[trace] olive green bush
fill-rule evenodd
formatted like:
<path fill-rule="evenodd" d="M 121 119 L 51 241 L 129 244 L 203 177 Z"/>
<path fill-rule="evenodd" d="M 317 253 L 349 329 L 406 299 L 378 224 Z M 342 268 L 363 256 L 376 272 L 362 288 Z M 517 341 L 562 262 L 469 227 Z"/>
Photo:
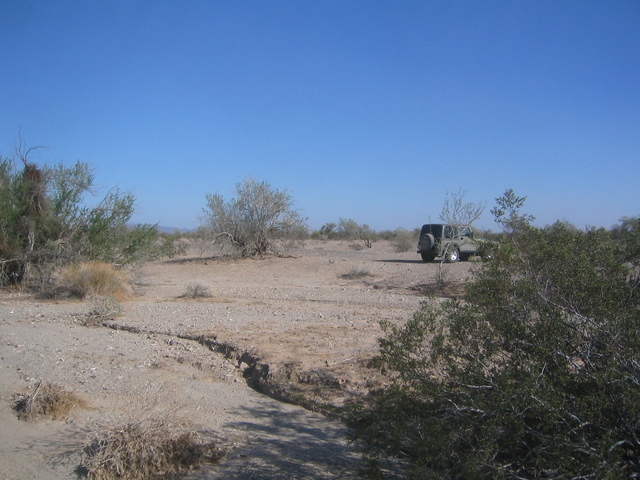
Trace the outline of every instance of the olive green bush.
<path fill-rule="evenodd" d="M 637 285 L 629 279 L 632 262 L 619 260 L 624 247 L 603 229 L 575 230 L 561 223 L 538 229 L 529 224 L 532 217 L 518 213 L 524 201 L 508 190 L 493 212 L 505 233 L 468 286 L 464 301 L 426 301 L 405 325 L 383 324 L 385 335 L 380 341 L 380 353 L 374 364 L 389 376 L 389 386 L 377 392 L 353 414 L 354 437 L 363 444 L 369 478 L 464 479 L 616 479 L 640 477 L 640 307 Z"/>
<path fill-rule="evenodd" d="M 87 163 L 77 162 L 71 167 L 59 164 L 52 167 L 35 165 L 28 160 L 26 154 L 17 159 L 0 157 L 0 285 L 12 284 L 37 286 L 43 290 L 51 286 L 52 274 L 55 269 L 68 263 L 97 260 L 113 264 L 126 265 L 162 255 L 172 255 L 174 247 L 173 241 L 161 238 L 156 226 L 142 225 L 131 227 L 128 223 L 134 212 L 135 198 L 130 194 L 111 189 L 101 200 L 93 203 L 94 177 Z"/>
<path fill-rule="evenodd" d="M 640 216 L 634 217 L 623 217 L 620 221 L 619 225 L 614 226 L 611 230 L 611 236 L 613 240 L 619 243 L 621 247 L 620 252 L 620 260 L 624 262 L 629 262 L 635 267 L 640 266 Z"/>

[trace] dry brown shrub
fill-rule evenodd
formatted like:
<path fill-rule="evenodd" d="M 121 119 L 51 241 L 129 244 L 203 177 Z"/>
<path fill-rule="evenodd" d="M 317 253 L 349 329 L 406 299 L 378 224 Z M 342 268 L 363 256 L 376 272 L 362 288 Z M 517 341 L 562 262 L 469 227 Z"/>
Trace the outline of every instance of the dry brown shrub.
<path fill-rule="evenodd" d="M 33 421 L 39 418 L 45 417 L 55 419 L 61 419 L 66 418 L 71 410 L 75 408 L 82 408 L 87 406 L 86 401 L 73 392 L 65 389 L 57 385 L 46 382 L 38 382 L 35 387 L 33 392 L 28 394 L 19 394 L 15 395 L 15 401 L 13 407 L 16 412 L 19 419 L 26 421 Z"/>
<path fill-rule="evenodd" d="M 201 284 L 197 283 L 195 284 L 190 284 L 186 287 L 184 292 L 181 296 L 181 298 L 188 298 L 192 299 L 201 298 L 208 298 L 212 296 L 208 288 Z"/>
<path fill-rule="evenodd" d="M 197 468 L 204 463 L 217 463 L 229 449 L 211 434 L 203 434 L 190 430 L 185 426 L 189 423 L 180 418 L 179 411 L 180 407 L 171 403 L 171 387 L 163 383 L 140 384 L 135 392 L 123 397 L 114 417 L 105 419 L 91 427 L 85 446 L 82 468 L 90 480 L 104 480 L 127 479 L 134 480 L 170 478 Z"/>
<path fill-rule="evenodd" d="M 120 301 L 126 299 L 129 294 L 128 277 L 125 273 L 116 269 L 112 266 L 103 262 L 94 261 L 74 264 L 64 268 L 61 272 L 60 281 L 62 288 L 77 296 L 84 298 L 91 295 L 103 296 L 104 297 L 110 296 Z"/>
<path fill-rule="evenodd" d="M 161 478 L 193 470 L 206 462 L 213 463 L 218 461 L 225 455 L 226 450 L 213 441 L 203 441 L 197 433 L 180 431 L 180 429 L 164 420 L 145 420 L 134 423 L 130 422 L 101 429 L 85 448 L 86 461 L 82 464 L 89 478 L 95 480 L 109 480 L 125 478 L 135 480 Z"/>
<path fill-rule="evenodd" d="M 365 267 L 353 267 L 350 271 L 342 275 L 342 278 L 347 279 L 357 279 L 372 276 L 374 275 Z"/>

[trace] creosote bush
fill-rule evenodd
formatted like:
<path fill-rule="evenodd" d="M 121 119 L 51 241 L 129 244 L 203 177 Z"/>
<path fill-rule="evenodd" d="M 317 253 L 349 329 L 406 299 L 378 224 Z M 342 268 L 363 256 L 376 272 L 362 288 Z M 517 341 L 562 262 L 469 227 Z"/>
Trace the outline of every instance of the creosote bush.
<path fill-rule="evenodd" d="M 16 394 L 13 407 L 16 412 L 19 419 L 26 421 L 34 421 L 40 418 L 65 419 L 73 408 L 86 407 L 86 403 L 83 399 L 73 392 L 56 385 L 49 382 L 38 382 L 34 388 L 32 393 L 26 394 Z"/>
<path fill-rule="evenodd" d="M 630 270 L 638 262 L 637 251 L 613 240 L 604 229 L 578 230 L 560 222 L 542 229 L 530 226 L 530 216 L 518 213 L 524 200 L 508 190 L 492 211 L 505 233 L 470 283 L 463 300 L 426 301 L 405 325 L 383 323 L 385 333 L 375 365 L 388 376 L 389 386 L 377 392 L 353 414 L 355 437 L 362 443 L 371 478 L 456 479 L 607 479 L 640 478 L 640 294 Z"/>
<path fill-rule="evenodd" d="M 72 264 L 62 269 L 59 283 L 61 288 L 69 292 L 73 295 L 83 298 L 90 296 L 111 297 L 120 300 L 126 299 L 129 293 L 128 284 L 128 276 L 123 272 L 116 269 L 110 265 L 102 262 L 92 261 L 94 262 L 85 262 L 78 264 Z"/>

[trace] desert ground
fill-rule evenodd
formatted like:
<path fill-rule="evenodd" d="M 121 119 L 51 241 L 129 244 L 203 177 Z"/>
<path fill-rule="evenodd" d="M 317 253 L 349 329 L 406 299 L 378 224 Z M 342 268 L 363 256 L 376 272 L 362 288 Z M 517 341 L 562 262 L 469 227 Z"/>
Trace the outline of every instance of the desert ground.
<path fill-rule="evenodd" d="M 283 255 L 229 261 L 195 249 L 180 257 L 145 263 L 132 278 L 133 291 L 118 315 L 95 326 L 86 326 L 86 317 L 92 306 L 88 300 L 42 300 L 21 291 L 0 292 L 0 479 L 78 479 L 85 446 L 91 433 L 124 420 L 157 416 L 174 419 L 180 427 L 217 442 L 228 451 L 220 464 L 206 464 L 184 478 L 194 479 L 332 479 L 356 477 L 360 463 L 354 446 L 347 441 L 348 430 L 336 415 L 340 407 L 384 382 L 384 378 L 366 365 L 376 353 L 381 321 L 405 322 L 425 298 L 425 291 L 434 283 L 438 263 L 425 264 L 414 251 L 398 253 L 388 241 L 374 242 L 371 248 L 355 249 L 352 242 L 308 241 L 282 251 Z M 39 381 L 48 381 L 79 394 L 88 406 L 73 410 L 66 419 L 26 422 L 18 419 L 12 407 L 17 394 L 31 392 Z M 465 282 L 476 266 L 472 261 L 446 265 L 445 273 L 452 286 Z M 184 296 L 195 288 L 208 292 L 207 296 Z"/>

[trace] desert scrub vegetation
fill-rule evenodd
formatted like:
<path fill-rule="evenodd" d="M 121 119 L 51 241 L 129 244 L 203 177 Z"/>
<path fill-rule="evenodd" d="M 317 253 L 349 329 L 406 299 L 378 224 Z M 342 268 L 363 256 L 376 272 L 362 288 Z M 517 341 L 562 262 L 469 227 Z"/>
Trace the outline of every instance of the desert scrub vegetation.
<path fill-rule="evenodd" d="M 14 397 L 14 401 L 13 408 L 20 420 L 27 421 L 34 421 L 42 418 L 61 419 L 65 419 L 74 408 L 85 408 L 88 403 L 74 392 L 65 389 L 55 384 L 40 381 L 36 384 L 31 393 L 17 394 Z"/>
<path fill-rule="evenodd" d="M 624 241 L 614 241 L 605 229 L 575 229 L 561 222 L 540 229 L 531 225 L 532 216 L 520 213 L 524 199 L 507 190 L 492 211 L 503 231 L 489 261 L 483 262 L 467 288 L 464 300 L 426 301 L 405 325 L 382 323 L 385 332 L 375 364 L 389 378 L 389 386 L 375 392 L 355 410 L 352 420 L 356 439 L 363 445 L 369 478 L 560 479 L 640 478 L 640 363 L 640 295 L 631 271 L 640 259 L 637 250 Z M 637 225 L 626 225 L 623 237 L 638 238 Z"/>
<path fill-rule="evenodd" d="M 226 449 L 220 440 L 211 433 L 200 433 L 188 428 L 188 422 L 179 415 L 179 407 L 166 400 L 171 388 L 165 384 L 152 382 L 136 386 L 138 391 L 120 399 L 120 403 L 114 413 L 89 426 L 84 448 L 81 468 L 89 479 L 98 480 L 111 480 L 122 479 L 141 480 L 173 478 L 196 468 L 205 463 L 215 463 L 225 455 Z"/>
<path fill-rule="evenodd" d="M 91 294 L 86 299 L 89 305 L 89 309 L 82 321 L 82 324 L 86 326 L 97 326 L 108 320 L 112 320 L 123 312 L 123 305 L 112 295 L 101 295 Z"/>
<path fill-rule="evenodd" d="M 218 462 L 227 452 L 215 441 L 205 440 L 195 432 L 186 432 L 179 426 L 171 424 L 164 420 L 155 420 L 145 419 L 140 421 L 107 426 L 103 426 L 93 434 L 84 450 L 84 458 L 82 466 L 86 473 L 87 478 L 94 480 L 114 480 L 118 479 L 141 480 L 171 478 L 175 475 L 184 473 L 197 468 L 205 462 L 212 463 Z"/>
<path fill-rule="evenodd" d="M 59 290 L 63 291 L 80 298 L 93 297 L 111 297 L 117 300 L 121 301 L 127 298 L 129 294 L 128 275 L 124 272 L 117 269 L 110 265 L 103 262 L 94 261 L 77 264 L 71 264 L 63 268 L 60 273 L 60 277 L 58 281 Z"/>
<path fill-rule="evenodd" d="M 324 240 L 362 241 L 362 246 L 355 243 L 349 246 L 355 249 L 361 249 L 365 247 L 371 248 L 373 242 L 378 240 L 379 236 L 377 232 L 365 224 L 360 224 L 353 219 L 341 218 L 337 224 L 332 222 L 326 223 L 317 231 L 311 234 L 311 238 L 315 239 Z"/>
<path fill-rule="evenodd" d="M 407 252 L 413 250 L 415 250 L 417 242 L 418 242 L 419 230 L 410 231 L 400 228 L 398 228 L 389 235 L 385 235 L 390 241 L 394 247 L 397 252 Z"/>
<path fill-rule="evenodd" d="M 87 163 L 78 162 L 72 165 L 39 166 L 29 160 L 28 155 L 34 149 L 27 149 L 20 145 L 14 158 L 0 158 L 0 286 L 11 284 L 39 289 L 46 292 L 51 287 L 55 270 L 72 262 L 99 261 L 122 265 L 128 265 L 163 255 L 172 255 L 175 244 L 173 238 L 162 238 L 156 227 L 151 225 L 128 226 L 134 211 L 135 198 L 130 194 L 113 189 L 96 202 L 94 197 L 95 179 Z"/>
<path fill-rule="evenodd" d="M 358 279 L 373 276 L 372 272 L 368 268 L 361 266 L 357 266 L 351 268 L 348 272 L 342 275 L 342 278 L 347 279 Z"/>
<path fill-rule="evenodd" d="M 231 248 L 235 256 L 244 257 L 276 252 L 276 241 L 307 236 L 307 228 L 305 222 L 293 208 L 293 200 L 288 192 L 275 189 L 266 182 L 260 182 L 250 178 L 236 185 L 236 197 L 228 200 L 219 194 L 210 194 L 206 195 L 207 203 L 202 220 L 204 230 L 208 232 L 213 241 Z"/>
<path fill-rule="evenodd" d="M 445 196 L 442 209 L 439 217 L 441 221 L 458 229 L 466 226 L 470 226 L 479 219 L 484 211 L 486 204 L 481 202 L 477 203 L 469 202 L 465 202 L 466 191 L 461 189 L 456 193 L 448 192 Z M 436 289 L 444 290 L 447 289 L 450 283 L 450 278 L 447 264 L 450 260 L 452 255 L 460 257 L 460 253 L 451 240 L 444 243 L 434 280 Z"/>
<path fill-rule="evenodd" d="M 184 292 L 181 296 L 181 298 L 188 298 L 192 299 L 203 298 L 207 298 L 211 297 L 211 294 L 209 288 L 201 284 L 197 283 L 193 283 L 186 286 Z"/>

